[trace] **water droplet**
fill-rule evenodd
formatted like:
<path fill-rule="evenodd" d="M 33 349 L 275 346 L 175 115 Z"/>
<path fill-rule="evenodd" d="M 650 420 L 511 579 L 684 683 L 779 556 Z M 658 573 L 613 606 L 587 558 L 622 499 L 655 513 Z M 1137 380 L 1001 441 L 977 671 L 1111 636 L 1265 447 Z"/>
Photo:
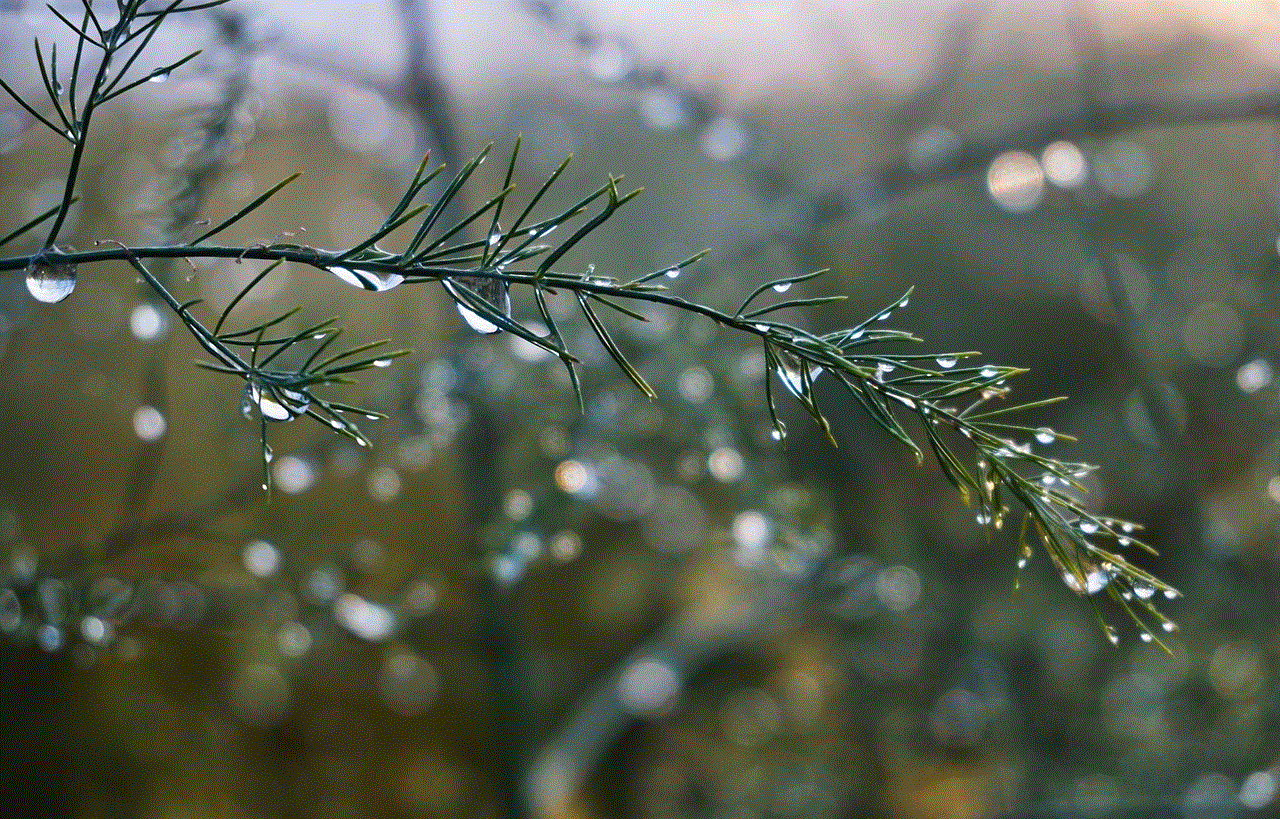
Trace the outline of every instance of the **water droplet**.
<path fill-rule="evenodd" d="M 1136 528 L 1135 524 L 1126 521 L 1126 522 L 1121 523 L 1121 529 L 1126 533 L 1132 533 Z"/>
<path fill-rule="evenodd" d="M 1122 548 L 1130 545 L 1131 539 L 1127 537 L 1122 536 L 1117 538 L 1117 545 Z"/>
<path fill-rule="evenodd" d="M 1083 534 L 1092 534 L 1097 532 L 1099 528 L 1098 524 L 1089 520 L 1082 520 L 1078 523 L 1078 527 Z"/>
<path fill-rule="evenodd" d="M 1106 638 L 1114 645 L 1119 645 L 1119 634 L 1113 626 L 1107 625 L 1105 628 Z"/>
<path fill-rule="evenodd" d="M 1140 638 L 1143 642 L 1148 643 L 1152 642 L 1154 636 L 1148 632 L 1144 632 L 1140 633 Z"/>
<path fill-rule="evenodd" d="M 975 521 L 980 525 L 984 526 L 988 525 L 992 522 L 993 518 L 991 514 L 985 510 L 978 512 L 975 516 Z"/>
<path fill-rule="evenodd" d="M 957 365 L 957 358 L 950 356 L 943 356 L 936 359 L 938 366 L 944 369 L 950 369 Z"/>
<path fill-rule="evenodd" d="M 373 360 L 372 365 L 377 368 L 385 368 L 390 367 L 392 363 L 392 359 L 388 358 L 381 359 Z M 376 420 L 377 416 L 370 416 Z"/>
<path fill-rule="evenodd" d="M 887 310 L 885 312 L 878 314 L 875 318 L 876 321 L 884 321 L 888 319 L 891 315 L 891 311 Z"/>
<path fill-rule="evenodd" d="M 1036 440 L 1041 444 L 1047 445 L 1055 442 L 1057 435 L 1055 431 L 1047 427 L 1039 427 L 1035 433 Z"/>
<path fill-rule="evenodd" d="M 992 378 L 998 374 L 998 370 L 992 367 L 983 367 L 980 371 L 980 375 L 984 378 Z"/>
<path fill-rule="evenodd" d="M 171 71 L 167 69 L 157 69 L 148 77 L 148 81 L 152 83 L 163 83 L 169 78 Z"/>
<path fill-rule="evenodd" d="M 475 331 L 482 334 L 491 334 L 499 332 L 501 328 L 463 304 L 457 303 L 455 306 L 459 314 L 470 328 Z"/>
<path fill-rule="evenodd" d="M 1143 600 L 1147 600 L 1154 596 L 1156 592 L 1155 588 L 1147 583 L 1133 583 L 1132 588 L 1134 595 Z"/>
<path fill-rule="evenodd" d="M 1029 561 L 1026 557 L 1020 557 L 1017 562 L 1018 569 L 1023 569 L 1027 566 Z"/>
<path fill-rule="evenodd" d="M 53 88 L 56 96 L 62 96 L 64 92 L 64 88 L 63 84 L 56 77 L 53 81 Z"/>
<path fill-rule="evenodd" d="M 380 275 L 374 272 L 339 266 L 331 266 L 326 269 L 340 280 L 351 286 L 373 292 L 385 292 L 403 283 L 404 277 L 398 273 L 389 273 L 385 275 Z"/>
<path fill-rule="evenodd" d="M 1165 598 L 1171 600 L 1178 598 L 1180 594 L 1177 590 L 1173 589 L 1166 589 L 1163 593 Z"/>
<path fill-rule="evenodd" d="M 789 362 L 784 362 L 777 370 L 777 375 L 789 392 L 799 397 L 804 394 L 805 380 L 800 366 Z M 810 386 L 823 372 L 823 367 L 811 364 L 807 366 L 808 379 Z"/>
<path fill-rule="evenodd" d="M 914 400 L 904 395 L 896 394 L 892 396 L 909 409 L 916 409 L 916 404 Z"/>
<path fill-rule="evenodd" d="M 40 257 L 30 263 L 26 270 L 26 286 L 30 294 L 38 301 L 50 304 L 62 301 L 72 293 L 76 284 L 76 269 L 74 265 L 49 263 Z"/>
<path fill-rule="evenodd" d="M 772 286 L 772 289 L 779 294 L 787 292 L 791 288 L 792 284 L 791 282 L 780 282 Z"/>
<path fill-rule="evenodd" d="M 306 412 L 310 404 L 310 397 L 305 393 L 285 388 L 265 388 L 254 382 L 248 382 L 242 396 L 241 407 L 242 413 L 247 417 L 252 417 L 253 409 L 257 408 L 263 418 L 270 421 L 289 421 Z"/>
<path fill-rule="evenodd" d="M 456 284 L 466 287 L 505 316 L 511 316 L 511 305 L 507 282 L 500 279 L 485 277 L 459 277 Z M 456 295 L 455 284 L 447 280 L 443 283 L 450 294 L 455 296 L 455 309 L 472 330 L 482 334 L 492 334 L 500 331 L 501 327 L 468 306 Z"/>
<path fill-rule="evenodd" d="M 1047 487 L 1052 486 L 1056 483 L 1057 479 L 1052 473 L 1046 473 L 1041 477 L 1040 481 L 1042 485 Z"/>
<path fill-rule="evenodd" d="M 1171 633 L 1177 630 L 1177 626 L 1174 622 L 1170 621 L 1164 621 L 1161 625 L 1162 629 L 1166 632 Z"/>
<path fill-rule="evenodd" d="M 781 441 L 785 437 L 785 433 L 779 428 L 773 428 L 770 433 L 770 437 L 775 441 Z"/>
<path fill-rule="evenodd" d="M 680 270 L 677 268 L 672 268 L 664 272 L 665 276 L 670 279 L 674 279 L 678 278 L 680 274 Z"/>

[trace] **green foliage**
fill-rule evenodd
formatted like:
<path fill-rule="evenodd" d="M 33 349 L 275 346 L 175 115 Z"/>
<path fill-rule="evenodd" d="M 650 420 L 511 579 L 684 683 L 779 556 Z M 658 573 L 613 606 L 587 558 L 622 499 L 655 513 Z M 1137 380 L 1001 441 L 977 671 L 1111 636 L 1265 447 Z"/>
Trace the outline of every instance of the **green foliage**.
<path fill-rule="evenodd" d="M 612 336 L 606 317 L 646 321 L 634 305 L 647 301 L 699 315 L 759 341 L 767 366 L 765 393 L 776 441 L 785 442 L 787 430 L 777 411 L 779 398 L 792 397 L 835 445 L 837 440 L 815 386 L 823 375 L 922 461 L 926 447 L 980 523 L 1000 530 L 1010 518 L 1021 517 L 1019 545 L 1025 556 L 1040 545 L 1058 567 L 1066 585 L 1089 600 L 1110 640 L 1119 639 L 1094 602 L 1101 591 L 1133 621 L 1143 639 L 1162 645 L 1157 633 L 1175 628 L 1153 604 L 1159 596 L 1176 597 L 1176 590 L 1137 566 L 1121 552 L 1127 545 L 1149 551 L 1129 522 L 1093 514 L 1083 505 L 1081 480 L 1092 467 L 1043 455 L 1034 448 L 1070 436 L 1016 421 L 1049 401 L 1004 405 L 1010 381 L 1021 369 L 972 363 L 978 353 L 902 353 L 892 345 L 921 341 L 911 334 L 881 326 L 909 301 L 910 292 L 855 326 L 817 334 L 786 321 L 787 312 L 838 301 L 840 296 L 785 297 L 819 272 L 761 283 L 735 310 L 681 298 L 661 283 L 692 271 L 703 254 L 631 279 L 561 269 L 556 263 L 641 191 L 623 192 L 614 177 L 560 212 L 535 217 L 538 207 L 569 161 L 556 168 L 504 228 L 500 217 L 515 208 L 512 179 L 521 144 L 511 151 L 501 189 L 452 225 L 444 220 L 460 207 L 462 191 L 489 154 L 487 149 L 461 168 L 433 202 L 418 199 L 443 170 L 424 159 L 401 197 L 379 228 L 347 249 L 329 250 L 293 242 L 246 246 L 213 244 L 218 236 L 282 191 L 298 174 L 286 178 L 192 240 L 150 247 L 106 243 L 82 252 L 58 246 L 72 203 L 96 108 L 182 66 L 199 52 L 139 74 L 134 65 L 161 25 L 172 16 L 221 4 L 173 2 L 151 11 L 139 0 L 118 4 L 119 22 L 103 27 L 88 0 L 82 0 L 84 11 L 78 24 L 53 11 L 77 36 L 76 51 L 64 86 L 55 48 L 36 45 L 39 71 L 53 111 L 48 117 L 2 80 L 0 85 L 44 126 L 69 143 L 71 151 L 61 203 L 0 239 L 8 245 L 48 224 L 46 236 L 35 254 L 0 258 L 0 270 L 26 270 L 32 292 L 46 302 L 70 295 L 78 265 L 116 260 L 128 263 L 186 327 L 211 360 L 200 365 L 242 381 L 243 409 L 260 424 L 264 487 L 269 483 L 268 425 L 305 415 L 364 445 L 368 442 L 355 419 L 379 415 L 332 399 L 317 390 L 350 383 L 353 374 L 388 365 L 405 350 L 386 351 L 382 340 L 334 351 L 342 331 L 333 317 L 296 331 L 281 330 L 300 308 L 290 309 L 264 321 L 234 327 L 235 307 L 284 261 L 316 268 L 360 289 L 380 293 L 404 285 L 439 281 L 469 325 L 482 332 L 505 331 L 555 355 L 566 369 L 580 407 L 584 402 L 577 358 L 548 307 L 548 296 L 570 292 L 590 331 L 634 386 L 652 399 L 654 391 Z M 209 325 L 196 312 L 200 302 L 180 302 L 148 265 L 175 258 L 228 258 L 269 262 Z M 529 289 L 546 332 L 510 312 L 510 287 Z M 398 251 L 378 244 L 408 234 Z M 483 238 L 467 238 L 477 225 L 488 225 Z"/>

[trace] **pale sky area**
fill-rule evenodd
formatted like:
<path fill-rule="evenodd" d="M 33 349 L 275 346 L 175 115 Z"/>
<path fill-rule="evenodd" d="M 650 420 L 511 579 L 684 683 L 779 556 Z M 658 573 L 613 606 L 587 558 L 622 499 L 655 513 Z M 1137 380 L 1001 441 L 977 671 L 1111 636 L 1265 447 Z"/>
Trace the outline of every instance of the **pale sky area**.
<path fill-rule="evenodd" d="M 1032 0 L 983 4 L 953 0 L 921 2 L 855 2 L 851 0 L 648 0 L 572 0 L 563 6 L 603 35 L 616 36 L 643 50 L 638 56 L 647 64 L 660 64 L 693 87 L 711 90 L 723 107 L 747 107 L 784 99 L 856 96 L 861 90 L 907 91 L 936 70 L 948 27 L 961 15 L 980 15 L 968 57 L 973 62 L 996 61 L 1014 52 L 1052 69 L 1073 60 L 1066 26 L 1073 4 Z M 568 37 L 534 18 L 518 0 L 436 0 L 429 2 L 439 57 L 457 97 L 479 101 L 520 88 L 566 89 L 581 76 L 581 57 Z M 326 63 L 384 83 L 397 77 L 403 54 L 397 4 L 391 0 L 234 0 L 228 7 L 253 12 L 256 26 L 277 36 L 280 49 L 302 61 Z M 1103 2 L 1080 5 L 1093 16 L 1106 47 L 1117 51 L 1160 50 L 1190 37 L 1228 44 L 1267 74 L 1280 69 L 1280 12 L 1272 2 L 1234 0 L 1230 2 Z M 0 62 L 6 77 L 21 76 L 32 33 L 51 34 L 43 4 L 31 3 L 4 25 Z M 189 44 L 172 43 L 174 54 Z"/>

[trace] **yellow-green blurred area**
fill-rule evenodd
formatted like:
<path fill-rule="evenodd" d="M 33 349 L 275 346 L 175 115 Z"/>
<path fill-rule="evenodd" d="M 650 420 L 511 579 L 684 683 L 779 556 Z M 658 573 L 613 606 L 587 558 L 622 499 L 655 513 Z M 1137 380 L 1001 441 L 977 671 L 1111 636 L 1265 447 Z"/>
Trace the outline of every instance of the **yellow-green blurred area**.
<path fill-rule="evenodd" d="M 220 238 L 221 244 L 351 247 L 383 223 L 427 150 L 453 170 L 494 143 L 463 196 L 473 209 L 498 192 L 518 134 L 509 220 L 570 152 L 575 157 L 538 212 L 568 208 L 615 174 L 644 192 L 556 264 L 626 281 L 713 247 L 706 260 L 661 283 L 688 299 L 731 312 L 759 283 L 829 267 L 785 297 L 845 294 L 847 301 L 787 315 L 812 331 L 851 327 L 917 288 L 887 324 L 917 333 L 930 354 L 981 350 L 982 362 L 1025 367 L 1008 401 L 1070 396 L 1021 420 L 1078 437 L 1035 442 L 1047 455 L 1088 462 L 1089 509 L 1138 521 L 1160 557 L 1129 555 L 1184 593 L 1162 607 L 1179 624 L 1164 655 L 1103 598 L 1075 595 L 1041 552 L 1019 569 L 1019 514 L 994 533 L 982 528 L 927 453 L 921 465 L 834 383 L 815 381 L 839 445 L 834 448 L 775 378 L 772 390 L 789 434 L 773 439 L 760 343 L 663 305 L 640 304 L 647 321 L 605 315 L 610 332 L 659 395 L 649 401 L 617 368 L 565 293 L 549 306 L 582 366 L 581 413 L 560 360 L 507 334 L 473 334 L 434 281 L 367 294 L 308 264 L 285 264 L 247 294 L 227 322 L 247 327 L 300 305 L 289 331 L 337 314 L 347 345 L 385 338 L 413 352 L 324 395 L 388 416 L 359 422 L 373 444 L 365 449 L 308 418 L 268 425 L 273 490 L 263 493 L 259 419 L 241 414 L 242 382 L 193 366 L 207 357 L 174 314 L 122 262 L 81 266 L 72 296 L 52 306 L 31 299 L 20 271 L 0 279 L 0 805 L 12 817 L 747 817 L 1238 817 L 1275 815 L 1280 779 L 1277 553 L 1280 520 L 1278 170 L 1280 15 L 1272 3 L 1155 3 L 555 2 L 233 3 L 173 24 L 139 72 L 202 47 L 195 62 L 118 100 L 96 117 L 65 245 L 155 244 L 193 238 L 296 170 L 305 174 Z M 0 236 L 57 203 L 69 150 L 8 98 L 0 101 Z M 68 71 L 75 44 L 46 8 L 0 2 L 0 76 L 47 113 L 29 41 L 59 42 L 59 71 Z M 192 258 L 154 269 L 207 325 L 264 266 L 249 260 Z M 514 316 L 539 321 L 532 295 L 514 287 Z M 40 231 L 0 249 L 4 257 L 35 253 Z M 488 215 L 462 235 L 484 237 Z"/>

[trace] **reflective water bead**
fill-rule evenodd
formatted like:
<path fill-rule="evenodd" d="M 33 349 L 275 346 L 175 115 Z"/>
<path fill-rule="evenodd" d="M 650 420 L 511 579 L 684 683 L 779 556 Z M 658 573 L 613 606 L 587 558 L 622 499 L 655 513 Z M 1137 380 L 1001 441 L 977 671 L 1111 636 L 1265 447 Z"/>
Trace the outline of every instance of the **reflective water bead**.
<path fill-rule="evenodd" d="M 27 289 L 33 298 L 43 303 L 52 304 L 64 300 L 73 292 L 76 284 L 76 266 L 68 264 L 54 264 L 41 259 L 36 259 L 29 264 L 25 272 Z"/>
<path fill-rule="evenodd" d="M 958 358 L 950 356 L 943 356 L 936 359 L 938 366 L 944 369 L 950 369 L 956 366 Z"/>
<path fill-rule="evenodd" d="M 341 281 L 351 286 L 373 292 L 384 292 L 396 287 L 404 282 L 404 276 L 398 273 L 389 273 L 383 276 L 373 272 L 340 266 L 331 266 L 326 269 Z"/>
<path fill-rule="evenodd" d="M 791 282 L 780 282 L 773 285 L 772 289 L 779 294 L 787 292 L 791 288 L 792 284 Z"/>
<path fill-rule="evenodd" d="M 1057 435 L 1055 431 L 1047 427 L 1039 427 L 1035 433 L 1035 437 L 1038 442 L 1045 445 L 1055 443 Z"/>

